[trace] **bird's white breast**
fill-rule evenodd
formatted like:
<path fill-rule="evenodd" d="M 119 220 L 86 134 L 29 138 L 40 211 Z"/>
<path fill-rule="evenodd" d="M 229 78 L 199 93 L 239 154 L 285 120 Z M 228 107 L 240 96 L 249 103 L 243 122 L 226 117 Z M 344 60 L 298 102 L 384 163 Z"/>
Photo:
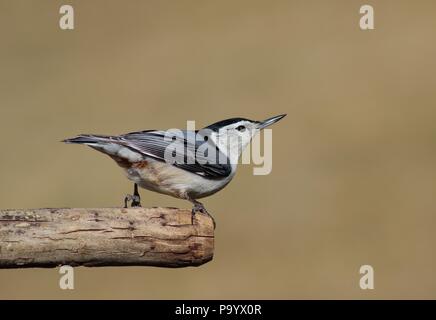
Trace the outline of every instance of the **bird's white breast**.
<path fill-rule="evenodd" d="M 225 178 L 219 179 L 208 179 L 166 163 L 149 158 L 134 164 L 130 167 L 125 169 L 128 178 L 136 183 L 143 188 L 165 194 L 184 199 L 197 199 L 211 195 L 225 187 L 233 178 L 233 174 Z"/>

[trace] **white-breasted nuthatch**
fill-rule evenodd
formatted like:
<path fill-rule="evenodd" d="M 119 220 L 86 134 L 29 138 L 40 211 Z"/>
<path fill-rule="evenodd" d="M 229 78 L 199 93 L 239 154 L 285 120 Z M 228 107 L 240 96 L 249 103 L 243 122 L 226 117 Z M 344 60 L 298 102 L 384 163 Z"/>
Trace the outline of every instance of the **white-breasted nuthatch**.
<path fill-rule="evenodd" d="M 190 201 L 194 206 L 192 210 L 192 224 L 196 212 L 201 212 L 210 216 L 215 224 L 214 219 L 197 199 L 209 196 L 224 188 L 232 179 L 236 173 L 238 159 L 245 148 L 259 131 L 283 118 L 285 114 L 262 121 L 254 121 L 242 118 L 233 118 L 217 122 L 198 131 L 180 130 L 150 130 L 130 133 L 117 136 L 110 136 L 82 134 L 63 141 L 67 143 L 84 144 L 110 156 L 119 166 L 123 168 L 128 178 L 134 182 L 134 194 L 126 197 L 124 203 L 127 208 L 127 202 L 131 201 L 132 206 L 140 206 L 140 197 L 138 191 L 138 186 L 153 191 Z"/>

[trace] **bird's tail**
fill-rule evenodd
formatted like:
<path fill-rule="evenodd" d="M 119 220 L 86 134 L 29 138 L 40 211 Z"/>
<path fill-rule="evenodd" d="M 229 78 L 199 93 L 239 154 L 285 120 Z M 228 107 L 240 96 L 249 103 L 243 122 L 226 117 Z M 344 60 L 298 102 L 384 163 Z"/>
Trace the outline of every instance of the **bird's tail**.
<path fill-rule="evenodd" d="M 72 138 L 61 141 L 70 144 L 83 144 L 108 155 L 115 159 L 118 162 L 124 163 L 126 161 L 130 162 L 134 162 L 142 160 L 142 155 L 135 151 L 125 145 L 120 137 L 114 136 L 94 135 L 82 134 Z"/>
<path fill-rule="evenodd" d="M 112 137 L 108 136 L 100 135 L 96 135 L 82 134 L 72 138 L 67 139 L 60 141 L 62 142 L 72 144 L 83 144 L 92 145 L 100 143 L 107 143 L 112 141 L 113 139 Z"/>

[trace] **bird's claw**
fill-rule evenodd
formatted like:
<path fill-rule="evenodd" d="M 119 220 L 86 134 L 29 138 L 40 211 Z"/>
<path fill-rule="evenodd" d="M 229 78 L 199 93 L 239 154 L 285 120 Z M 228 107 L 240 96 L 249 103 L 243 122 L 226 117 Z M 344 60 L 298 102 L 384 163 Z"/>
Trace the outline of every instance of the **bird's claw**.
<path fill-rule="evenodd" d="M 194 225 L 194 221 L 195 215 L 198 211 L 199 212 L 206 215 L 210 217 L 213 223 L 214 230 L 216 228 L 216 224 L 215 220 L 212 215 L 208 212 L 202 203 L 196 202 L 195 204 L 194 202 L 194 207 L 192 208 L 191 215 L 191 224 Z"/>
<path fill-rule="evenodd" d="M 204 206 L 203 204 L 199 203 L 195 203 L 193 208 L 192 211 L 195 212 L 200 212 L 206 214 L 208 214 L 208 212 Z"/>
<path fill-rule="evenodd" d="M 138 195 L 133 195 L 127 194 L 124 200 L 124 208 L 128 208 L 128 202 L 131 202 L 131 207 L 141 207 L 140 198 Z"/>
<path fill-rule="evenodd" d="M 127 194 L 124 200 L 124 208 L 127 208 L 128 206 L 128 202 L 131 201 L 131 207 L 141 207 L 140 198 L 140 196 L 138 190 L 138 186 L 135 182 L 134 187 L 134 193 L 133 195 Z"/>

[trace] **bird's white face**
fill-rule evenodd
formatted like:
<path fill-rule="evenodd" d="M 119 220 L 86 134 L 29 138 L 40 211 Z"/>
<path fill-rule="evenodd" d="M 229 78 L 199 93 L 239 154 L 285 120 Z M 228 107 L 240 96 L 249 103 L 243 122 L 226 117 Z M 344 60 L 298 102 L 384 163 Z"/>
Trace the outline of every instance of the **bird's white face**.
<path fill-rule="evenodd" d="M 221 151 L 225 153 L 232 163 L 237 163 L 240 155 L 250 142 L 254 135 L 260 131 L 258 123 L 244 120 L 231 124 L 222 128 L 217 132 L 215 132 L 211 135 L 211 139 L 218 145 Z"/>
<path fill-rule="evenodd" d="M 280 115 L 261 121 L 253 121 L 241 118 L 237 121 L 231 121 L 234 119 L 225 120 L 225 122 L 232 122 L 219 128 L 219 130 L 213 130 L 208 136 L 219 148 L 227 157 L 231 163 L 236 165 L 241 154 L 248 145 L 253 137 L 261 130 L 273 124 L 283 118 L 286 115 Z M 220 122 L 211 126 L 219 126 Z M 212 127 L 210 126 L 205 129 Z"/>

